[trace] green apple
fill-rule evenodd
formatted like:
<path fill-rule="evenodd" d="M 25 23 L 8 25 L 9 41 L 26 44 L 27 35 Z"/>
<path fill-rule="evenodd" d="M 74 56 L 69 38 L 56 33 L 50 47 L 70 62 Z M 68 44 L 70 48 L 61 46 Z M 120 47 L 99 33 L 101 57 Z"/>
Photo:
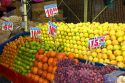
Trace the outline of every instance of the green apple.
<path fill-rule="evenodd" d="M 84 40 L 81 45 L 84 46 L 85 44 Z"/>

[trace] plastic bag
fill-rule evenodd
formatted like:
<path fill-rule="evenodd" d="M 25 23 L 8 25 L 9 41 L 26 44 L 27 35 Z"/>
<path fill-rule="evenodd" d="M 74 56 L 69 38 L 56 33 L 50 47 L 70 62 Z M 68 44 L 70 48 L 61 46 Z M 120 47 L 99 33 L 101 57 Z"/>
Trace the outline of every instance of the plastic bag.
<path fill-rule="evenodd" d="M 104 83 L 116 83 L 117 79 L 118 76 L 125 73 L 124 71 L 118 71 L 120 70 L 116 71 L 111 72 L 113 73 L 107 74 L 104 76 Z"/>

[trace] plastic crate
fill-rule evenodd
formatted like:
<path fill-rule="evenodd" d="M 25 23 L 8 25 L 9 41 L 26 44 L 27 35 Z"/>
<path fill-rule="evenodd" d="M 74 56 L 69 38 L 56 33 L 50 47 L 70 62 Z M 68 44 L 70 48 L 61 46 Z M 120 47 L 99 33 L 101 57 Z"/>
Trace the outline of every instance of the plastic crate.
<path fill-rule="evenodd" d="M 21 33 L 17 34 L 13 37 L 9 39 L 1 44 L 0 45 L 0 56 L 2 54 L 4 46 L 8 43 L 16 39 L 20 36 L 26 36 L 30 35 L 30 32 L 23 32 L 25 33 Z"/>

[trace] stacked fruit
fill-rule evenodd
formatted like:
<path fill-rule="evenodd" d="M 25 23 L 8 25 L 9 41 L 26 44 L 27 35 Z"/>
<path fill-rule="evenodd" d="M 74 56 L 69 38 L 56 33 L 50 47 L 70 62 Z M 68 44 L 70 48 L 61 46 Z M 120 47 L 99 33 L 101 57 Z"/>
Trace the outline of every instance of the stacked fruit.
<path fill-rule="evenodd" d="M 42 49 L 40 49 L 36 55 L 36 62 L 35 60 L 34 65 L 31 70 L 32 71 L 28 74 L 28 78 L 29 77 L 33 79 L 37 82 L 42 83 L 51 83 L 53 81 L 55 72 L 57 68 L 57 64 L 59 60 L 61 60 L 65 58 L 67 58 L 65 53 L 59 53 L 52 51 L 47 52 L 49 53 L 43 53 L 46 52 Z M 73 59 L 75 57 L 72 55 L 71 54 L 69 58 Z"/>
<path fill-rule="evenodd" d="M 89 60 L 95 62 L 106 63 L 116 65 L 120 67 L 125 67 L 125 33 L 124 34 L 125 28 L 125 24 L 119 23 L 120 24 L 106 23 L 101 24 L 96 22 L 90 23 L 82 23 L 74 24 L 72 23 L 66 24 L 62 22 L 59 23 L 54 23 L 58 26 L 57 30 L 57 34 L 55 38 L 51 36 L 49 36 L 47 32 L 48 28 L 48 24 L 47 23 L 43 25 L 39 24 L 38 27 L 40 27 L 43 32 L 42 35 L 42 39 L 49 43 L 54 44 L 55 42 L 58 46 L 58 44 L 62 44 L 66 53 L 73 52 L 75 53 L 75 57 L 77 57 L 83 59 Z M 99 36 L 103 36 L 106 35 L 106 44 L 105 48 L 101 48 L 91 49 L 91 51 L 88 47 L 89 38 L 94 38 Z"/>
<path fill-rule="evenodd" d="M 23 37 L 19 37 L 19 38 L 9 43 L 4 47 L 3 52 L 0 59 L 0 63 L 7 67 L 11 67 L 12 64 L 14 60 L 16 55 L 17 55 L 18 48 L 22 45 L 24 44 L 24 38 Z"/>
<path fill-rule="evenodd" d="M 54 83 L 104 83 L 104 78 L 103 78 L 105 74 L 111 73 L 114 69 L 115 71 L 115 68 L 111 66 L 105 66 L 101 67 L 88 64 L 81 63 L 75 64 L 75 61 L 74 60 L 64 59 L 66 60 L 61 60 L 59 63 L 55 74 Z"/>
<path fill-rule="evenodd" d="M 49 44 L 44 42 L 41 47 L 41 48 L 45 50 L 45 52 L 52 51 L 52 50 L 58 52 L 64 52 L 64 46 L 60 44 L 61 45 Z"/>
<path fill-rule="evenodd" d="M 15 58 L 18 53 L 19 48 L 25 44 L 25 42 L 31 41 L 35 41 L 40 42 L 42 41 L 38 39 L 33 39 L 30 37 L 29 36 L 25 37 L 20 36 L 18 39 L 16 39 L 13 41 L 7 44 L 4 48 L 0 59 L 0 63 L 5 66 L 7 67 L 11 67 L 13 63 Z"/>
<path fill-rule="evenodd" d="M 30 70 L 33 64 L 33 62 L 35 59 L 35 54 L 36 54 L 38 49 L 40 49 L 40 44 L 38 42 L 32 41 L 34 42 L 26 42 L 24 46 L 23 44 L 23 46 L 19 48 L 18 54 L 15 59 L 13 66 L 13 70 L 14 70 L 21 73 L 21 74 L 26 75 L 29 71 L 30 73 Z"/>

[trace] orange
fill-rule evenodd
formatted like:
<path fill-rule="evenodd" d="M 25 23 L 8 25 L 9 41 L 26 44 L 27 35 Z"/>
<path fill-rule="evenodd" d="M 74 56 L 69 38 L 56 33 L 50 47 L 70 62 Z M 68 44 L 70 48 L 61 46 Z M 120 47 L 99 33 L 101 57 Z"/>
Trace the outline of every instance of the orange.
<path fill-rule="evenodd" d="M 75 54 L 73 53 L 69 53 L 68 58 L 70 59 L 74 59 L 75 58 Z"/>

